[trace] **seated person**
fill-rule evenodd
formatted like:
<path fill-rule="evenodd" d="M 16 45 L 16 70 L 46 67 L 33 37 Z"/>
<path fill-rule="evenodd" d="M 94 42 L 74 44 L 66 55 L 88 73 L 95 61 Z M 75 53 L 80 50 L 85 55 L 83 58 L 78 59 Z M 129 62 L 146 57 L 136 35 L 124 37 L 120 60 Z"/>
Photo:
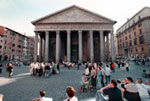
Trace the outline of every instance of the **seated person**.
<path fill-rule="evenodd" d="M 89 88 L 89 82 L 86 77 L 85 73 L 83 73 L 82 76 L 82 81 L 84 88 Z"/>
<path fill-rule="evenodd" d="M 63 100 L 66 101 L 78 101 L 78 99 L 75 95 L 76 91 L 75 90 L 72 86 L 70 86 L 66 88 L 66 93 L 67 99 Z"/>
<path fill-rule="evenodd" d="M 142 78 L 137 78 L 136 83 L 136 85 L 138 89 L 140 97 L 142 101 L 150 101 L 150 97 L 148 92 L 147 89 L 146 89 L 144 84 L 143 83 Z"/>
<path fill-rule="evenodd" d="M 146 77 L 149 78 L 150 78 L 150 71 L 149 69 L 146 73 Z"/>
<path fill-rule="evenodd" d="M 110 83 L 109 85 L 108 83 L 108 85 L 104 87 L 99 90 L 98 91 L 96 97 L 96 101 L 100 101 L 98 100 L 104 101 L 108 100 L 109 101 L 122 101 L 122 96 L 121 91 L 118 87 L 117 89 L 117 82 L 115 80 L 111 80 Z M 103 96 L 103 94 L 108 95 L 108 96 L 107 100 L 105 96 Z"/>
<path fill-rule="evenodd" d="M 146 78 L 147 77 L 146 70 L 143 70 L 142 75 L 143 78 Z"/>
<path fill-rule="evenodd" d="M 147 90 L 150 96 L 150 80 L 147 80 L 146 83 L 145 87 Z"/>
<path fill-rule="evenodd" d="M 53 101 L 53 99 L 51 98 L 45 97 L 46 92 L 43 90 L 44 91 L 40 91 L 40 98 L 39 96 L 40 101 Z"/>
<path fill-rule="evenodd" d="M 121 87 L 122 95 L 127 101 L 141 101 L 140 94 L 139 96 L 138 86 L 137 88 L 136 84 L 133 83 L 133 79 L 130 77 L 126 77 L 125 82 L 126 83 L 122 84 L 122 89 Z"/>

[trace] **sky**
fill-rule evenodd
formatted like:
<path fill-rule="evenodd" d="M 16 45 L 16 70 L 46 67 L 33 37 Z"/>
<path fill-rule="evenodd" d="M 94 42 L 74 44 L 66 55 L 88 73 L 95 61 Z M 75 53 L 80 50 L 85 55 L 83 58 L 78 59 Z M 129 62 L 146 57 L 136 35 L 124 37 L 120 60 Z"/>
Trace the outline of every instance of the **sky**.
<path fill-rule="evenodd" d="M 16 31 L 23 34 L 30 36 L 34 36 L 34 26 L 30 23 L 33 21 L 37 19 L 55 12 L 59 10 L 63 9 L 72 5 L 76 5 L 78 6 L 86 9 L 114 20 L 118 22 L 114 25 L 114 31 L 115 31 L 122 25 L 127 21 L 127 18 L 130 18 L 143 8 L 146 7 L 150 7 L 150 0 L 0 0 L 0 25 L 3 26 L 7 27 Z"/>

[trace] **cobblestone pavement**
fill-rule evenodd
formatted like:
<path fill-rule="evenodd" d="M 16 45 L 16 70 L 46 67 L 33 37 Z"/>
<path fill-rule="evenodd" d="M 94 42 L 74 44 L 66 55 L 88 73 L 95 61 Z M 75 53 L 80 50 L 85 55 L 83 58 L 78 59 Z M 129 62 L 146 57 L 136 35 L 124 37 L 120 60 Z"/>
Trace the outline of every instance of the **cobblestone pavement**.
<path fill-rule="evenodd" d="M 95 94 L 96 90 L 92 91 L 86 91 L 83 93 L 80 92 L 80 88 L 81 86 L 80 82 L 81 80 L 81 76 L 84 71 L 84 69 L 79 70 L 75 67 L 70 70 L 69 70 L 66 68 L 62 67 L 61 70 L 60 74 L 53 75 L 49 78 L 42 77 L 32 76 L 29 75 L 28 67 L 24 66 L 20 66 L 22 67 L 14 67 L 14 77 L 10 78 L 8 78 L 8 73 L 3 70 L 2 74 L 0 74 L 0 94 L 1 92 L 4 96 L 4 101 L 32 101 L 33 98 L 35 98 L 39 97 L 39 91 L 41 90 L 45 90 L 46 92 L 46 96 L 49 97 L 53 98 L 53 101 L 64 101 L 62 100 L 66 98 L 65 92 L 65 88 L 68 86 L 73 86 L 76 90 L 76 95 L 80 101 L 90 101 L 87 99 L 95 98 Z M 121 72 L 121 70 L 116 67 L 116 72 L 114 73 L 112 73 L 112 75 L 111 79 L 119 79 L 123 80 L 125 77 L 130 76 L 134 78 L 134 80 L 139 77 L 141 77 L 142 70 L 145 69 L 147 70 L 150 69 L 148 66 L 142 67 L 144 66 L 136 66 L 132 63 L 130 63 L 129 69 L 131 70 L 128 72 Z M 145 82 L 148 79 L 144 79 Z"/>

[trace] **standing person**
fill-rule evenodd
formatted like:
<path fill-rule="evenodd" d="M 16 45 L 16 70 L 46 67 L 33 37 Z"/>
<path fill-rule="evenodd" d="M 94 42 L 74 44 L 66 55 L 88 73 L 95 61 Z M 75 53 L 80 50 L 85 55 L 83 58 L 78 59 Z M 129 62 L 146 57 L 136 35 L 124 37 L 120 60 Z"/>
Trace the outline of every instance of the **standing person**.
<path fill-rule="evenodd" d="M 80 70 L 81 66 L 81 62 L 79 60 L 78 62 L 78 70 Z"/>
<path fill-rule="evenodd" d="M 86 65 L 85 70 L 85 75 L 88 76 L 89 76 L 89 70 L 88 65 Z"/>
<path fill-rule="evenodd" d="M 121 69 L 123 73 L 124 71 L 125 66 L 124 68 L 125 64 L 123 60 L 122 65 Z"/>
<path fill-rule="evenodd" d="M 9 64 L 10 63 L 6 62 L 5 67 L 6 73 L 8 70 Z"/>
<path fill-rule="evenodd" d="M 127 101 L 141 101 L 141 99 L 139 95 L 138 86 L 137 88 L 136 84 L 133 83 L 133 79 L 130 77 L 126 77 L 125 82 L 125 84 L 122 84 L 122 89 L 121 87 L 122 95 Z"/>
<path fill-rule="evenodd" d="M 145 66 L 145 60 L 143 58 L 142 63 L 142 65 Z"/>
<path fill-rule="evenodd" d="M 129 72 L 129 64 L 127 60 L 126 63 L 126 71 Z"/>
<path fill-rule="evenodd" d="M 106 65 L 105 69 L 106 81 L 106 85 L 110 82 L 111 74 L 112 71 L 111 70 L 109 67 L 109 65 Z"/>
<path fill-rule="evenodd" d="M 92 66 L 92 69 L 90 74 L 91 78 L 92 87 L 95 88 L 96 86 L 96 69 L 95 71 L 94 66 Z"/>
<path fill-rule="evenodd" d="M 45 77 L 48 78 L 49 78 L 50 74 L 50 67 L 48 63 L 46 63 L 45 68 Z"/>
<path fill-rule="evenodd" d="M 112 62 L 112 71 L 115 72 L 115 64 L 116 63 Z"/>
<path fill-rule="evenodd" d="M 60 67 L 59 63 L 57 63 L 57 68 L 59 74 L 60 72 Z"/>
<path fill-rule="evenodd" d="M 33 67 L 33 76 L 37 75 L 36 74 L 36 62 L 34 62 Z"/>
<path fill-rule="evenodd" d="M 98 67 L 97 78 L 97 87 L 98 89 L 105 86 L 104 81 L 105 76 L 105 72 L 101 66 Z"/>
<path fill-rule="evenodd" d="M 33 72 L 33 64 L 32 62 L 29 66 L 29 70 L 31 76 Z"/>
<path fill-rule="evenodd" d="M 43 73 L 43 70 L 42 63 L 39 63 L 39 77 L 41 77 Z"/>
<path fill-rule="evenodd" d="M 96 97 L 96 101 L 102 100 L 100 101 L 106 101 L 106 99 L 103 99 L 105 98 L 101 95 L 103 94 L 108 95 L 109 101 L 122 101 L 122 96 L 121 91 L 118 87 L 117 89 L 117 82 L 115 80 L 111 80 L 110 83 L 109 85 L 108 83 L 108 85 L 104 87 L 97 91 L 99 92 L 95 93 L 97 94 Z"/>
<path fill-rule="evenodd" d="M 78 99 L 75 95 L 76 91 L 75 90 L 72 86 L 69 86 L 67 87 L 65 92 L 66 92 L 67 99 L 63 100 L 66 101 L 78 101 Z"/>
<path fill-rule="evenodd" d="M 120 61 L 118 61 L 118 68 L 120 68 Z"/>
<path fill-rule="evenodd" d="M 141 100 L 142 101 L 150 101 L 150 97 L 148 92 L 147 89 L 146 89 L 144 84 L 143 83 L 142 78 L 137 78 L 136 83 L 136 85 L 138 89 Z"/>
<path fill-rule="evenodd" d="M 13 67 L 11 63 L 9 63 L 8 71 L 9 73 L 9 77 L 12 77 L 13 73 Z"/>

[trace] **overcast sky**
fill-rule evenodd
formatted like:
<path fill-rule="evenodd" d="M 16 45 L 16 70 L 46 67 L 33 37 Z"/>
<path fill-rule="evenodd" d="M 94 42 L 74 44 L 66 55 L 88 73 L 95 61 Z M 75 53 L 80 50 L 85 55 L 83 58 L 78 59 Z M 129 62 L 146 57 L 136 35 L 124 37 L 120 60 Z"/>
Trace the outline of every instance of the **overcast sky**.
<path fill-rule="evenodd" d="M 114 25 L 114 29 L 116 32 L 117 28 L 118 28 L 127 21 L 127 18 L 130 18 L 136 13 L 144 7 L 150 7 L 150 0 L 0 0 L 0 25 L 7 27 L 23 34 L 26 33 L 26 35 L 34 36 L 34 26 L 30 22 L 39 18 L 57 11 L 72 5 L 76 5 L 91 11 L 107 17 L 116 21 L 118 22 Z"/>

